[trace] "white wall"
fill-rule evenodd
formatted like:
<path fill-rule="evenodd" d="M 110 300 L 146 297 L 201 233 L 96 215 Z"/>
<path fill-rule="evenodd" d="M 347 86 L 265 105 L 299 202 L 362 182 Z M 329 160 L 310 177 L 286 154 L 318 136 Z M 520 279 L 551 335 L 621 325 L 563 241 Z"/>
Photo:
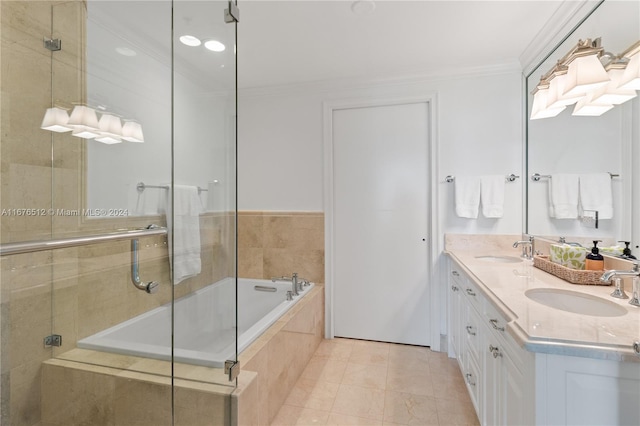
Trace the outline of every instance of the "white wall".
<path fill-rule="evenodd" d="M 504 218 L 498 219 L 463 219 L 455 217 L 453 201 L 454 185 L 443 182 L 446 175 L 514 174 L 522 176 L 522 76 L 518 70 L 508 69 L 474 75 L 433 78 L 429 80 L 359 83 L 357 87 L 352 83 L 337 82 L 305 87 L 289 87 L 240 92 L 239 101 L 239 185 L 238 202 L 240 210 L 323 211 L 323 152 L 322 101 L 370 96 L 418 96 L 422 93 L 437 92 L 437 164 L 439 180 L 440 228 L 442 232 L 518 234 L 522 229 L 522 179 L 506 185 Z"/>

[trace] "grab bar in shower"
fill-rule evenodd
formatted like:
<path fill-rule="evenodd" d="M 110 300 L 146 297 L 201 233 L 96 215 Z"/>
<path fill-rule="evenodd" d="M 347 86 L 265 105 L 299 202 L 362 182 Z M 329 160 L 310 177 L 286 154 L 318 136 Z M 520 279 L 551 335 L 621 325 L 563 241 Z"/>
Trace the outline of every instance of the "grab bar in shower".
<path fill-rule="evenodd" d="M 167 235 L 167 229 L 162 227 L 150 227 L 146 229 L 129 230 L 103 234 L 74 237 L 50 240 L 30 241 L 0 244 L 0 256 L 19 254 L 74 247 L 98 243 L 125 240 L 134 240 L 138 238 L 159 235 Z"/>
<path fill-rule="evenodd" d="M 542 175 L 538 173 L 533 173 L 535 174 L 531 175 L 531 180 L 537 182 L 541 180 L 542 179 L 551 179 L 552 175 Z M 614 173 L 608 172 L 611 178 L 612 179 L 620 177 L 620 175 Z"/>

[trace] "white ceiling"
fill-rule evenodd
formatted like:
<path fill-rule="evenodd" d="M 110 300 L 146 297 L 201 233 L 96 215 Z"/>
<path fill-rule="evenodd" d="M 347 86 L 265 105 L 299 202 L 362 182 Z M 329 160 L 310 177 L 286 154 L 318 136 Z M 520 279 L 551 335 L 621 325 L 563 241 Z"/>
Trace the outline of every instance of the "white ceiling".
<path fill-rule="evenodd" d="M 244 88 L 318 81 L 330 79 L 387 77 L 402 75 L 443 73 L 454 69 L 512 64 L 519 64 L 519 58 L 558 9 L 563 1 L 428 1 L 405 1 L 397 0 L 375 1 L 375 9 L 372 14 L 360 15 L 352 13 L 352 0 L 324 1 L 307 1 L 239 0 L 240 20 L 238 27 L 238 85 Z"/>
<path fill-rule="evenodd" d="M 522 67 L 522 57 L 550 20 L 556 19 L 563 5 L 584 3 L 591 0 L 540 0 L 534 1 L 436 0 L 379 0 L 368 2 L 376 7 L 371 14 L 357 14 L 352 11 L 353 0 L 238 0 L 240 21 L 237 27 L 238 83 L 239 88 L 263 87 L 338 79 L 361 79 L 443 74 L 479 67 L 502 66 Z M 227 1 L 195 0 L 153 1 L 89 0 L 90 17 L 113 32 L 97 49 L 114 65 L 128 60 L 132 66 L 142 61 L 144 55 L 164 63 L 171 59 L 172 6 L 174 38 L 186 34 L 219 39 L 229 46 L 233 43 L 234 26 L 222 22 Z M 190 48 L 175 42 L 174 52 L 176 70 L 210 90 L 232 88 L 235 71 L 233 64 L 233 49 L 228 48 L 223 54 L 212 54 L 201 48 Z M 120 45 L 129 46 L 141 53 L 137 58 L 129 59 L 113 54 L 114 48 Z"/>

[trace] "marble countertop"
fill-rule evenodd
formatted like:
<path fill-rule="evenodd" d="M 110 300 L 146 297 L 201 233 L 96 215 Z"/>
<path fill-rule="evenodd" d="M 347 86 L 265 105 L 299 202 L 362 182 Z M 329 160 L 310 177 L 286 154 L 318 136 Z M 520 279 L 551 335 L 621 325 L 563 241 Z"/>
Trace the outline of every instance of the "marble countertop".
<path fill-rule="evenodd" d="M 624 361 L 640 362 L 640 356 L 636 355 L 633 349 L 633 343 L 640 340 L 640 308 L 628 304 L 628 300 L 617 299 L 610 296 L 614 286 L 578 285 L 572 284 L 534 267 L 532 261 L 523 260 L 518 263 L 508 263 L 490 262 L 475 257 L 483 255 L 506 256 L 519 256 L 520 251 L 497 244 L 488 252 L 473 244 L 448 248 L 445 252 L 463 268 L 496 309 L 508 320 L 507 330 L 521 346 L 530 351 Z M 551 288 L 575 291 L 602 298 L 617 304 L 628 311 L 625 315 L 614 317 L 604 317 L 578 314 L 548 307 L 525 296 L 525 291 L 538 288 Z M 625 280 L 625 287 L 628 294 L 631 290 L 631 280 Z"/>

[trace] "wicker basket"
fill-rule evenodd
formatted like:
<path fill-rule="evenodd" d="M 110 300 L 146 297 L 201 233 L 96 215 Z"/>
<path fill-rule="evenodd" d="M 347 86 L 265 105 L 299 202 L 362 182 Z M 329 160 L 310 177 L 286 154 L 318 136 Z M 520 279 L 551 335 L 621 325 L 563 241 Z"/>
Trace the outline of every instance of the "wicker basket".
<path fill-rule="evenodd" d="M 607 286 L 612 284 L 609 282 L 603 282 L 599 280 L 604 271 L 577 270 L 568 268 L 550 261 L 548 256 L 534 256 L 534 266 L 544 271 L 560 278 L 573 284 L 588 285 L 598 285 Z"/>

